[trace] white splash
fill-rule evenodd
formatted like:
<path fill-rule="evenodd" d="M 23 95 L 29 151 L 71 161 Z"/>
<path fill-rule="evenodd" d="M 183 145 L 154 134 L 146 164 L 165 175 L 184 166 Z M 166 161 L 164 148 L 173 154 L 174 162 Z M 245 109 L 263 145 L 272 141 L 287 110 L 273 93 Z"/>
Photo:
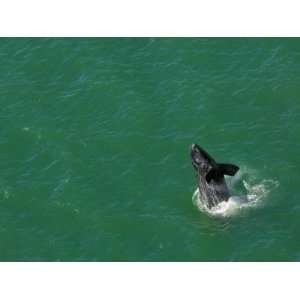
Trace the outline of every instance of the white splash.
<path fill-rule="evenodd" d="M 266 198 L 270 192 L 279 186 L 279 183 L 275 180 L 269 179 L 265 179 L 260 182 L 254 182 L 253 173 L 250 177 L 248 181 L 241 178 L 245 175 L 251 175 L 240 170 L 238 174 L 230 180 L 227 179 L 227 183 L 232 195 L 237 193 L 236 189 L 238 184 L 242 183 L 243 188 L 246 192 L 246 195 L 240 196 L 231 196 L 227 202 L 222 202 L 215 206 L 210 209 L 201 201 L 199 192 L 198 187 L 195 191 L 192 198 L 193 202 L 201 211 L 213 216 L 229 217 L 238 213 L 244 209 L 256 207 L 261 206 Z"/>

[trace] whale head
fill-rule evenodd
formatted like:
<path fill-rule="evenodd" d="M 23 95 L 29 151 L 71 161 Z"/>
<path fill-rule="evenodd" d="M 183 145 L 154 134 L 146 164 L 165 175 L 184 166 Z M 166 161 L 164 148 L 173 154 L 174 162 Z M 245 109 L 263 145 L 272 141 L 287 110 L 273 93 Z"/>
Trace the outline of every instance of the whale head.
<path fill-rule="evenodd" d="M 221 180 L 225 175 L 234 176 L 239 169 L 237 165 L 229 164 L 217 163 L 206 151 L 196 144 L 191 145 L 190 153 L 193 166 L 197 173 L 200 177 L 204 176 L 208 184 L 213 178 L 215 182 Z"/>
<path fill-rule="evenodd" d="M 198 145 L 196 144 L 192 144 L 190 149 L 190 153 L 193 167 L 195 168 L 195 170 L 205 174 L 210 171 L 210 169 L 214 167 L 216 163 L 214 159 L 205 151 Z"/>

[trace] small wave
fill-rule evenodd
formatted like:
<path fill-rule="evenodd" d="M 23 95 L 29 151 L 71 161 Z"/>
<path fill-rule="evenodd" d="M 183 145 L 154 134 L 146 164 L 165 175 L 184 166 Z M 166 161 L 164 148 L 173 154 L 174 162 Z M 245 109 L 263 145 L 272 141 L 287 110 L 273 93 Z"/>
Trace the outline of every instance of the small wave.
<path fill-rule="evenodd" d="M 263 204 L 263 202 L 267 197 L 271 191 L 277 188 L 279 184 L 276 180 L 270 179 L 264 179 L 259 182 L 256 181 L 253 173 L 245 172 L 245 169 L 239 172 L 236 176 L 229 180 L 226 177 L 226 181 L 230 190 L 233 195 L 229 198 L 227 202 L 222 202 L 215 206 L 210 209 L 207 208 L 205 204 L 201 201 L 200 196 L 199 189 L 197 188 L 194 193 L 192 198 L 193 202 L 199 209 L 199 210 L 212 216 L 217 216 L 226 217 L 231 216 L 236 214 L 242 210 L 249 208 L 257 207 Z M 244 191 L 244 195 L 240 196 L 234 195 L 238 193 L 242 190 Z M 245 176 L 248 179 L 244 179 Z"/>

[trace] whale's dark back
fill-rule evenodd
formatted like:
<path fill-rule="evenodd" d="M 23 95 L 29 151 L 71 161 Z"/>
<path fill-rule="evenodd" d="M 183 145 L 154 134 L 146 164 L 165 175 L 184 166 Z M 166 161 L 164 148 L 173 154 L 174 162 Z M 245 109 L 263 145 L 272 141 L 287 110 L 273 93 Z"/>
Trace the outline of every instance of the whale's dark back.
<path fill-rule="evenodd" d="M 194 143 L 191 147 L 191 157 L 193 166 L 197 173 L 198 186 L 201 200 L 208 208 L 218 205 L 220 202 L 227 201 L 230 196 L 228 188 L 225 181 L 224 174 L 234 176 L 239 169 L 237 166 L 230 164 L 218 164 L 207 152 Z"/>
<path fill-rule="evenodd" d="M 224 176 L 218 178 L 218 180 L 213 180 L 209 183 L 208 184 L 204 176 L 200 175 L 198 175 L 198 187 L 201 201 L 209 208 L 210 208 L 217 205 L 221 202 L 223 201 L 227 201 L 230 196 L 228 188 L 226 184 Z"/>

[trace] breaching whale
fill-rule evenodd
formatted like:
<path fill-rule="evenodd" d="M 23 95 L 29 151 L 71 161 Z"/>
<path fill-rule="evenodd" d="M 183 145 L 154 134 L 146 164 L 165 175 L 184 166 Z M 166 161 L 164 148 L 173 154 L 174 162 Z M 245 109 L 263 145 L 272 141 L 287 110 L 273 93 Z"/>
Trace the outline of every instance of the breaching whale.
<path fill-rule="evenodd" d="M 236 165 L 230 164 L 222 164 L 218 163 L 204 150 L 196 144 L 192 144 L 190 151 L 193 166 L 197 173 L 198 189 L 199 189 L 200 199 L 205 206 L 209 209 L 223 201 L 229 200 L 230 194 L 224 178 L 224 175 L 234 176 L 239 169 Z"/>

